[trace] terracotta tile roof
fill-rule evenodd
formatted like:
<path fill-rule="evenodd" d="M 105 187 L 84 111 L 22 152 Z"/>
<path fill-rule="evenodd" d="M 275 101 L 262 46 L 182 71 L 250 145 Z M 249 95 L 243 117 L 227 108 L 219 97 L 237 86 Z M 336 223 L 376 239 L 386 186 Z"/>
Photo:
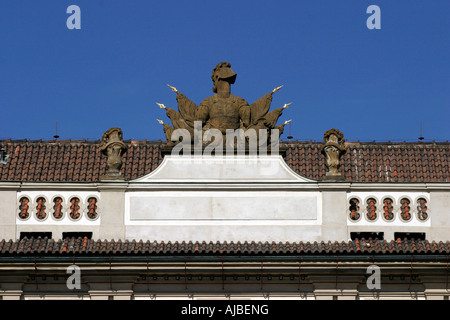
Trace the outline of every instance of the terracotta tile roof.
<path fill-rule="evenodd" d="M 136 240 L 115 241 L 111 240 L 96 240 L 85 238 L 75 237 L 58 240 L 38 237 L 40 238 L 24 238 L 20 240 L 0 240 L 0 257 L 23 255 L 112 255 L 231 255 L 331 255 L 339 254 L 344 255 L 406 254 L 437 255 L 450 255 L 450 241 L 440 242 L 410 239 L 390 241 L 374 239 L 358 239 L 346 242 L 323 242 L 226 242 L 176 242 L 164 242 Z"/>
<path fill-rule="evenodd" d="M 100 151 L 100 141 L 16 141 L 0 141 L 0 145 L 4 146 L 6 153 L 10 155 L 6 164 L 0 164 L 0 180 L 7 181 L 57 181 L 80 182 L 92 182 L 99 181 L 101 176 L 106 173 L 106 157 Z M 134 142 L 128 142 L 129 147 L 124 156 L 124 163 L 121 172 L 127 181 L 144 175 L 154 170 L 162 162 L 162 156 L 160 150 L 160 143 Z"/>
<path fill-rule="evenodd" d="M 450 143 L 443 143 L 346 143 L 347 152 L 342 156 L 340 171 L 346 181 L 361 182 L 450 182 Z M 297 172 L 302 175 L 315 180 L 320 180 L 325 176 L 326 172 L 324 157 L 320 152 L 321 143 L 298 143 L 289 144 L 285 159 L 289 166 Z"/>
<path fill-rule="evenodd" d="M 347 151 L 342 157 L 340 170 L 346 181 L 357 182 L 450 182 L 450 142 L 440 143 L 346 143 Z M 9 156 L 6 164 L 0 164 L 0 181 L 58 181 L 91 182 L 99 181 L 101 176 L 106 173 L 106 157 L 99 151 L 100 141 L 34 141 L 2 140 L 0 144 Z M 290 142 L 280 144 L 287 149 L 285 159 L 288 165 L 296 172 L 310 179 L 321 180 L 326 175 L 325 158 L 320 152 L 321 143 Z M 128 149 L 124 156 L 124 163 L 122 169 L 122 173 L 126 180 L 132 180 L 149 173 L 159 165 L 163 158 L 161 152 L 162 142 L 132 141 L 126 141 Z"/>

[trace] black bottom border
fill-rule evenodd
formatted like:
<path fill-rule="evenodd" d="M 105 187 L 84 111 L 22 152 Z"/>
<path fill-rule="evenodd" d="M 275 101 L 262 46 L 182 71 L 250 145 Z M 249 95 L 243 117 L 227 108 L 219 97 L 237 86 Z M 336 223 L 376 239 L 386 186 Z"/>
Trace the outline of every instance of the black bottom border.
<path fill-rule="evenodd" d="M 162 319 L 166 318 L 171 319 L 297 319 L 310 316 L 319 317 L 359 316 L 364 318 L 387 317 L 400 313 L 402 317 L 409 316 L 416 316 L 426 310 L 433 310 L 433 314 L 447 311 L 450 305 L 449 301 L 441 300 L 415 300 L 407 301 L 399 300 L 355 301 L 309 300 L 305 301 L 291 300 L 160 300 L 130 300 L 126 301 L 112 300 L 86 300 L 82 301 L 52 300 L 29 300 L 9 301 L 1 300 L 0 305 L 4 310 L 12 308 L 22 316 L 41 314 L 48 318 L 60 318 L 64 314 L 74 317 L 111 316 L 115 318 L 145 318 Z"/>

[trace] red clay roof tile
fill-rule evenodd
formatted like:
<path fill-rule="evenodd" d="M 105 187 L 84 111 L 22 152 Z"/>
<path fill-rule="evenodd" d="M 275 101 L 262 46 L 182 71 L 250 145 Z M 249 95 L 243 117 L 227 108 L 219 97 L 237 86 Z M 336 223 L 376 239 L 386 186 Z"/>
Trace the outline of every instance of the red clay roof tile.
<path fill-rule="evenodd" d="M 372 239 L 357 239 L 353 241 L 339 243 L 330 241 L 317 243 L 303 242 L 296 243 L 270 242 L 221 242 L 170 242 L 166 242 L 135 241 L 93 240 L 85 238 L 73 238 L 56 241 L 52 239 L 45 238 L 29 239 L 25 238 L 17 241 L 0 240 L 0 247 L 1 257 L 13 254 L 42 255 L 61 253 L 77 255 L 88 254 L 110 254 L 114 255 L 141 254 L 171 255 L 196 254 L 240 254 L 257 255 L 316 254 L 376 254 L 450 254 L 450 242 L 439 242 L 424 240 L 398 240 L 388 242 L 384 240 Z"/>
<path fill-rule="evenodd" d="M 341 171 L 346 181 L 373 182 L 450 182 L 450 173 L 449 163 L 450 153 L 449 142 L 444 143 L 387 144 L 379 143 L 347 143 L 347 151 L 341 158 Z M 6 164 L 0 164 L 0 180 L 7 181 L 58 181 L 91 182 L 99 181 L 101 176 L 106 173 L 106 158 L 99 150 L 100 142 L 48 141 L 17 141 L 6 140 L 0 141 L 0 145 L 4 146 L 10 156 Z M 325 157 L 320 152 L 320 143 L 289 142 L 280 144 L 287 148 L 285 159 L 288 165 L 296 172 L 308 178 L 315 180 L 320 180 L 326 175 Z M 132 142 L 128 142 L 129 148 L 125 154 L 122 169 L 122 174 L 126 180 L 133 180 L 153 171 L 162 161 L 161 142 Z"/>

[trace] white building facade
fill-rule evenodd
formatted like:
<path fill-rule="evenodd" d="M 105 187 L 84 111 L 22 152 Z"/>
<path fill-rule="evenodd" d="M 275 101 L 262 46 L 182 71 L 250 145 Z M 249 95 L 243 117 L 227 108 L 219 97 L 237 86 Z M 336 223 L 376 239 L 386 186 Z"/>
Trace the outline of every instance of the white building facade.
<path fill-rule="evenodd" d="M 298 157 L 294 166 L 292 155 L 242 156 L 177 156 L 160 154 L 160 160 L 153 170 L 122 179 L 78 178 L 68 182 L 63 179 L 17 179 L 20 154 L 16 149 L 27 147 L 11 141 L 9 163 L 2 165 L 3 174 L 0 183 L 1 220 L 0 233 L 0 296 L 4 299 L 191 299 L 200 298 L 245 299 L 449 299 L 448 283 L 450 183 L 447 172 L 418 181 L 392 181 L 379 170 L 376 179 L 319 178 L 304 175 L 298 167 L 303 161 Z M 67 267 L 74 264 L 81 268 L 81 288 L 73 290 L 67 288 Z M 367 268 L 374 264 L 381 268 L 381 289 L 372 290 L 367 287 Z M 140 160 L 128 160 L 125 155 L 123 171 L 137 167 Z M 15 176 L 6 180 L 12 169 L 8 165 L 15 166 Z M 436 147 L 449 154 L 447 144 Z M 448 159 L 440 159 L 443 167 L 448 169 Z M 85 166 L 71 171 L 90 170 L 87 161 Z"/>

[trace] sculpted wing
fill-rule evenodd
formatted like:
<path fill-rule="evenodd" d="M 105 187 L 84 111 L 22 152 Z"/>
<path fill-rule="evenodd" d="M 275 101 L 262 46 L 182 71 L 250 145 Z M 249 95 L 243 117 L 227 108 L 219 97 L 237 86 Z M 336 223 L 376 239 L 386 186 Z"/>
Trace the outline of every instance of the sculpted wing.
<path fill-rule="evenodd" d="M 279 117 L 281 116 L 283 108 L 278 108 L 274 110 L 267 113 L 268 114 L 264 117 L 265 119 L 265 125 L 270 129 L 274 128 L 275 125 Z"/>
<path fill-rule="evenodd" d="M 275 127 L 276 123 L 281 115 L 282 115 L 283 110 L 288 106 L 286 104 L 285 106 L 275 109 L 272 111 L 268 112 L 264 118 L 264 124 L 268 127 L 266 128 L 272 129 Z"/>
<path fill-rule="evenodd" d="M 178 92 L 177 95 L 178 109 L 184 119 L 190 124 L 192 123 L 192 127 L 195 119 L 196 109 L 197 109 L 197 105 L 181 93 Z"/>
<path fill-rule="evenodd" d="M 270 107 L 272 100 L 272 92 L 266 94 L 254 102 L 250 105 L 251 115 L 251 124 L 255 124 L 262 118 L 266 115 L 270 108 Z"/>
<path fill-rule="evenodd" d="M 174 87 L 168 85 L 171 89 L 172 91 L 176 92 L 177 96 L 178 110 L 181 115 L 181 117 L 185 120 L 187 124 L 193 127 L 196 113 L 197 105 L 180 92 Z"/>
<path fill-rule="evenodd" d="M 272 100 L 273 93 L 277 92 L 282 86 L 279 86 L 263 96 L 254 102 L 250 105 L 251 115 L 251 124 L 256 125 L 258 122 L 260 120 L 268 113 Z"/>

